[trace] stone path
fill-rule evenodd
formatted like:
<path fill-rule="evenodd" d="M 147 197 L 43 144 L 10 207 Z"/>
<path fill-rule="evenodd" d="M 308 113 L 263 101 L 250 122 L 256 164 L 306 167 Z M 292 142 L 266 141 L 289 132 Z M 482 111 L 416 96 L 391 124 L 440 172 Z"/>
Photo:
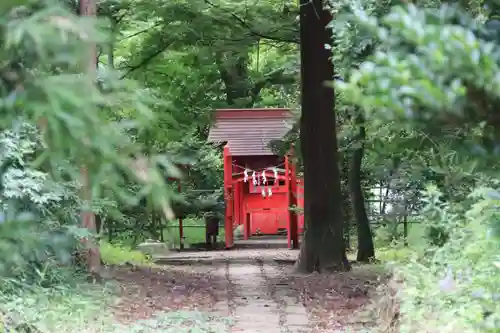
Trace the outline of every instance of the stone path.
<path fill-rule="evenodd" d="M 269 284 L 268 279 L 282 274 L 281 267 L 274 262 L 257 258 L 248 263 L 234 263 L 229 260 L 218 268 L 216 274 L 224 276 L 224 294 L 220 296 L 221 301 L 216 305 L 215 312 L 232 320 L 222 329 L 226 332 L 255 333 L 291 333 L 308 332 L 308 318 L 305 308 L 294 299 L 286 295 L 288 290 L 286 285 L 282 288 Z"/>

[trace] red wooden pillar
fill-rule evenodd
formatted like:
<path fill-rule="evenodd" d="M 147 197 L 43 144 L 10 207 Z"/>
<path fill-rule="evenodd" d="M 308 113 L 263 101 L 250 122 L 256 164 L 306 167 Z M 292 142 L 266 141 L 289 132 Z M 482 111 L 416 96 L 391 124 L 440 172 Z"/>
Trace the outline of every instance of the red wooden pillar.
<path fill-rule="evenodd" d="M 292 228 L 291 227 L 292 223 L 291 214 L 289 214 L 290 210 L 290 164 L 289 157 L 287 154 L 285 157 L 285 185 L 287 190 L 286 194 L 287 198 L 287 213 L 286 217 L 287 223 L 287 238 L 288 248 L 292 248 L 292 231 L 291 233 Z"/>
<path fill-rule="evenodd" d="M 248 239 L 251 235 L 250 230 L 250 217 L 249 219 L 250 214 L 247 211 L 245 201 L 245 197 L 247 194 L 247 186 L 249 186 L 249 182 L 245 183 L 241 183 L 241 197 L 240 195 L 241 201 L 241 222 L 243 226 L 243 231 L 244 239 Z"/>
<path fill-rule="evenodd" d="M 289 208 L 296 207 L 297 203 L 297 183 L 295 167 L 289 156 L 292 156 L 288 154 L 285 158 L 285 182 L 287 190 L 287 206 L 288 210 L 287 215 L 287 234 L 288 248 L 299 248 L 298 239 L 298 215 L 292 210 Z"/>
<path fill-rule="evenodd" d="M 293 162 L 289 161 L 290 178 L 289 205 L 297 208 L 298 201 L 297 200 L 297 187 L 296 168 Z M 291 222 L 291 236 L 292 248 L 296 249 L 299 248 L 298 227 L 298 215 L 296 211 L 289 211 L 290 218 Z"/>
<path fill-rule="evenodd" d="M 241 191 L 242 183 L 237 181 L 234 185 L 234 223 L 233 228 L 241 223 L 242 218 L 241 213 Z M 238 171 L 236 167 L 233 167 L 233 172 L 237 172 Z"/>
<path fill-rule="evenodd" d="M 229 147 L 227 144 L 224 148 L 223 156 L 224 170 L 224 184 L 225 206 L 225 245 L 226 249 L 232 248 L 233 244 L 233 206 L 232 171 L 232 159 L 230 153 Z"/>
<path fill-rule="evenodd" d="M 243 229 L 244 239 L 247 240 L 250 238 L 251 231 L 250 230 L 250 213 L 249 215 L 245 208 L 244 211 L 244 215 L 242 216 L 243 220 Z"/>

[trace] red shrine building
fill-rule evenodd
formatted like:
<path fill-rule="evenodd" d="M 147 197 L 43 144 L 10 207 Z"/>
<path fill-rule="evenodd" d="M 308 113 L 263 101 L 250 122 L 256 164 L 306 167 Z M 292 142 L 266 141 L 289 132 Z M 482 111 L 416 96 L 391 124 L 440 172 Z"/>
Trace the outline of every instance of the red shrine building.
<path fill-rule="evenodd" d="M 234 244 L 234 230 L 242 225 L 244 240 L 256 235 L 271 235 L 285 232 L 288 236 L 288 248 L 298 248 L 299 234 L 303 232 L 304 219 L 302 215 L 295 212 L 289 207 L 303 207 L 303 188 L 296 176 L 295 167 L 288 156 L 276 156 L 269 147 L 269 143 L 273 140 L 282 139 L 290 129 L 294 122 L 293 116 L 289 109 L 223 109 L 215 111 L 215 122 L 210 130 L 208 141 L 224 145 L 224 191 L 226 212 L 224 224 L 226 248 L 231 248 Z"/>

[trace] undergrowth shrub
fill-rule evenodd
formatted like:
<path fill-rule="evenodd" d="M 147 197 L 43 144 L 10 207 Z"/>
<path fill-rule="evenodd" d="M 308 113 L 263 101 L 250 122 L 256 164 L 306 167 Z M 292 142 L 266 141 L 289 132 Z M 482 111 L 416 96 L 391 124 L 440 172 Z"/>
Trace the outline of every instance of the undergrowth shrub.
<path fill-rule="evenodd" d="M 342 95 L 345 102 L 364 109 L 364 116 L 379 128 L 386 124 L 400 137 L 410 132 L 417 133 L 419 158 L 414 159 L 435 175 L 424 182 L 432 184 L 424 198 L 425 206 L 421 213 L 425 234 L 422 241 L 423 247 L 398 266 L 396 271 L 403 279 L 397 295 L 400 302 L 399 332 L 500 332 L 500 283 L 499 270 L 500 240 L 497 232 L 499 215 L 498 204 L 498 156 L 500 122 L 496 121 L 499 107 L 500 37 L 499 5 L 497 1 L 478 1 L 445 2 L 404 2 L 380 15 L 374 15 L 373 6 L 366 11 L 358 1 L 348 15 L 355 28 L 349 30 L 374 45 L 370 53 L 345 79 L 336 81 L 336 92 Z"/>
<path fill-rule="evenodd" d="M 130 247 L 123 245 L 101 241 L 100 246 L 101 256 L 102 260 L 105 264 L 112 265 L 120 265 L 128 263 L 138 265 L 144 265 L 151 264 L 152 262 L 151 258 L 145 254 L 140 251 L 136 250 L 132 250 Z"/>
<path fill-rule="evenodd" d="M 377 259 L 385 263 L 401 263 L 408 262 L 411 258 L 411 257 L 415 255 L 415 250 L 412 248 L 404 246 L 402 243 L 392 243 L 391 245 L 384 247 L 377 248 Z"/>
<path fill-rule="evenodd" d="M 480 188 L 470 194 L 467 202 L 440 202 L 432 207 L 436 200 L 429 200 L 427 211 L 429 223 L 443 224 L 440 217 L 447 216 L 446 230 L 450 238 L 441 246 L 432 246 L 423 254 L 413 256 L 403 265 L 398 266 L 397 271 L 404 279 L 403 287 L 398 292 L 401 303 L 401 332 L 497 332 L 500 328 L 500 306 L 498 302 L 500 287 L 500 266 L 498 262 L 500 253 L 500 243 L 498 237 L 494 232 L 494 228 L 500 216 L 498 210 L 498 201 L 490 195 L 498 193 L 494 189 Z M 433 190 L 431 196 L 440 196 L 439 192 Z M 463 214 L 452 214 L 451 211 L 464 212 Z"/>
<path fill-rule="evenodd" d="M 69 333 L 80 332 L 109 332 L 112 325 L 112 319 L 108 307 L 113 305 L 114 298 L 111 288 L 86 284 L 81 282 L 73 285 L 60 284 L 55 288 L 46 288 L 42 289 L 27 285 L 19 285 L 15 294 L 0 293 L 0 332 L 33 333 L 65 332 Z"/>
<path fill-rule="evenodd" d="M 47 286 L 59 283 L 67 276 L 67 269 L 60 266 L 72 264 L 72 253 L 77 246 L 77 239 L 84 235 L 83 231 L 75 226 L 78 217 L 76 212 L 80 204 L 77 194 L 79 186 L 73 182 L 54 182 L 48 173 L 30 167 L 30 163 L 36 156 L 37 150 L 41 148 L 40 136 L 35 127 L 20 119 L 13 124 L 12 128 L 0 132 L 0 163 L 3 167 L 1 182 L 0 203 L 2 207 L 0 229 L 0 275 L 5 283 L 17 279 L 26 284 L 31 283 L 41 286 Z"/>
<path fill-rule="evenodd" d="M 0 112 L 2 120 L 0 130 L 0 182 L 0 204 L 7 217 L 3 220 L 0 250 L 10 254 L 12 265 L 4 265 L 5 271 L 0 271 L 0 276 L 22 276 L 20 272 L 40 263 L 54 261 L 55 265 L 65 264 L 81 238 L 94 238 L 88 232 L 78 227 L 81 210 L 119 207 L 117 203 L 134 205 L 144 197 L 151 197 L 151 205 L 168 217 L 173 215 L 168 200 L 172 191 L 165 183 L 165 175 L 180 176 L 166 156 L 151 154 L 144 156 L 144 146 L 130 135 L 151 124 L 154 111 L 150 108 L 165 105 L 148 90 L 138 87 L 132 80 L 121 80 L 111 71 L 86 73 L 90 59 L 89 46 L 107 43 L 108 35 L 99 21 L 75 16 L 73 8 L 66 8 L 62 1 L 55 0 L 40 1 L 15 1 L 6 3 L 0 12 L 0 74 Z M 92 200 L 80 200 L 82 166 L 87 170 Z M 128 191 L 131 183 L 137 185 L 135 192 Z M 27 239 L 20 246 L 16 239 Z"/>
<path fill-rule="evenodd" d="M 153 107 L 164 107 L 164 103 L 128 79 L 120 80 L 112 71 L 87 73 L 90 58 L 89 45 L 108 44 L 108 37 L 100 23 L 88 18 L 76 17 L 73 8 L 66 8 L 60 0 L 2 2 L 0 13 L 0 279 L 0 332 L 73 332 L 91 328 L 98 318 L 104 318 L 109 310 L 103 306 L 106 302 L 98 300 L 97 295 L 103 295 L 103 287 L 93 287 L 84 283 L 73 262 L 73 254 L 84 237 L 94 240 L 94 236 L 80 226 L 80 211 L 93 209 L 102 212 L 109 208 L 118 208 L 120 204 L 134 205 L 144 197 L 150 197 L 152 206 L 162 212 L 165 217 L 172 217 L 169 201 L 171 190 L 165 183 L 165 176 L 180 177 L 179 173 L 166 156 L 142 153 L 148 150 L 130 134 L 150 125 L 153 119 Z M 92 201 L 80 200 L 82 183 L 81 170 L 83 165 L 88 173 Z M 117 262 L 129 250 L 112 248 L 108 260 Z M 128 191 L 131 183 L 137 185 L 135 192 Z M 144 261 L 143 257 L 133 252 L 134 259 Z"/>

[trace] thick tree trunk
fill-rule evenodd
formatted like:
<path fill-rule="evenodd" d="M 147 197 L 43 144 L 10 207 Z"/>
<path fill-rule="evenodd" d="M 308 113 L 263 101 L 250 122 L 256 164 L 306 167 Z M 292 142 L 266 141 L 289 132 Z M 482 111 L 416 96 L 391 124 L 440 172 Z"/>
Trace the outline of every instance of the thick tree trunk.
<path fill-rule="evenodd" d="M 302 113 L 300 121 L 300 140 L 304 169 L 304 209 L 306 229 L 297 265 L 298 271 L 306 273 L 316 271 L 322 272 L 343 271 L 350 269 L 349 263 L 346 257 L 343 229 L 342 201 L 337 149 L 336 122 L 334 107 L 334 90 L 325 86 L 325 82 L 333 79 L 334 73 L 330 50 L 325 49 L 325 44 L 331 44 L 332 40 L 331 30 L 326 28 L 331 19 L 330 13 L 323 9 L 323 4 L 321 0 L 301 0 L 300 15 L 302 99 Z"/>
<path fill-rule="evenodd" d="M 372 233 L 370 227 L 365 205 L 365 201 L 361 184 L 361 171 L 362 161 L 364 154 L 364 142 L 366 135 L 364 124 L 364 118 L 361 112 L 358 111 L 356 118 L 355 125 L 358 126 L 358 134 L 356 139 L 358 146 L 354 151 L 352 161 L 349 180 L 350 192 L 354 215 L 356 221 L 358 242 L 357 261 L 364 262 L 368 262 L 374 258 L 375 254 Z"/>

